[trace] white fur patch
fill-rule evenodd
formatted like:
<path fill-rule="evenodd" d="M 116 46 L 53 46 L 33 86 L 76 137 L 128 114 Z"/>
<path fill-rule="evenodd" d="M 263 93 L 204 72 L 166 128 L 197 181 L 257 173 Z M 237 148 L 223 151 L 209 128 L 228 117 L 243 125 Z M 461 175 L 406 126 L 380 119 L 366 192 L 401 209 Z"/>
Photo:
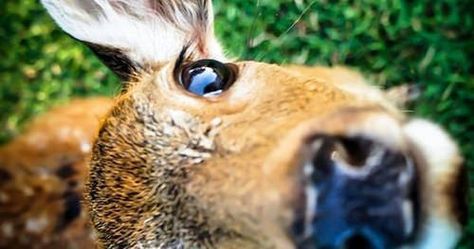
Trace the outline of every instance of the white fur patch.
<path fill-rule="evenodd" d="M 444 173 L 453 171 L 452 167 L 458 165 L 452 165 L 454 158 L 458 157 L 459 153 L 456 145 L 446 132 L 445 132 L 438 126 L 430 122 L 423 120 L 414 120 L 407 124 L 404 128 L 405 133 L 407 134 L 420 150 L 430 167 L 429 168 L 430 174 L 434 177 L 442 176 Z"/>
<path fill-rule="evenodd" d="M 183 1 L 184 10 L 176 7 L 176 1 L 170 1 L 170 7 L 166 9 L 175 13 L 167 13 L 167 18 L 159 15 L 158 11 L 152 10 L 148 0 L 41 0 L 46 9 L 63 30 L 79 40 L 104 46 L 121 49 L 132 61 L 140 63 L 158 63 L 168 61 L 178 55 L 184 45 L 190 42 L 196 42 L 196 35 L 201 35 L 211 58 L 219 59 L 223 57 L 221 49 L 212 32 L 212 8 L 208 9 L 209 18 L 208 22 L 209 29 L 203 31 L 211 34 L 196 34 L 196 28 L 198 24 L 197 13 L 199 9 L 193 1 Z"/>
<path fill-rule="evenodd" d="M 436 248 L 443 249 L 450 249 L 455 248 L 461 236 L 461 232 L 460 229 L 456 229 L 452 224 L 444 219 L 437 217 L 430 217 L 427 222 L 425 226 L 423 235 L 420 240 L 414 248 L 421 249 L 432 249 Z"/>
<path fill-rule="evenodd" d="M 362 122 L 356 125 L 348 124 L 346 134 L 348 137 L 362 135 L 365 137 L 381 143 L 390 148 L 402 150 L 405 146 L 405 142 L 403 138 L 403 133 L 397 120 L 392 117 L 388 115 L 382 115 L 374 114 L 376 115 L 371 115 Z"/>
<path fill-rule="evenodd" d="M 404 128 L 405 133 L 420 152 L 427 164 L 426 169 L 426 200 L 428 220 L 422 229 L 422 235 L 415 248 L 422 249 L 430 249 L 434 248 L 447 249 L 454 248 L 461 236 L 461 227 L 454 218 L 454 214 L 448 213 L 445 207 L 450 200 L 446 198 L 443 192 L 446 184 L 450 182 L 444 179 L 451 177 L 458 172 L 460 165 L 458 164 L 460 159 L 458 149 L 456 145 L 453 141 L 439 126 L 424 120 L 414 120 L 407 124 Z"/>

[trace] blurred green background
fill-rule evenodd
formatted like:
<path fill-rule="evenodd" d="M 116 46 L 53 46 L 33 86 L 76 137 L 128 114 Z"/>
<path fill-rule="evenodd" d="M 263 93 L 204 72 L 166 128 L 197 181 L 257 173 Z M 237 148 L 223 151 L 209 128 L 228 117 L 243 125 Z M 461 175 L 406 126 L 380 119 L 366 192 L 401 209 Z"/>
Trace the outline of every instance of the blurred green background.
<path fill-rule="evenodd" d="M 228 0 L 214 2 L 217 16 L 216 30 L 230 54 L 240 58 L 279 63 L 298 63 L 331 65 L 344 64 L 358 68 L 376 83 L 384 87 L 407 83 L 417 83 L 425 90 L 412 109 L 415 114 L 435 121 L 446 127 L 462 146 L 470 172 L 474 173 L 474 74 L 473 62 L 474 52 L 474 20 L 471 0 L 436 0 L 432 1 L 374 0 L 311 1 L 305 0 L 263 0 L 257 1 Z M 72 96 L 113 95 L 119 91 L 118 79 L 107 70 L 84 46 L 73 40 L 58 29 L 36 0 L 0 0 L 0 143 L 4 143 L 19 133 L 29 119 L 47 110 L 50 106 L 67 102 Z M 460 248 L 474 248 L 474 221 L 472 218 L 464 240 Z M 474 198 L 470 208 L 474 210 Z"/>

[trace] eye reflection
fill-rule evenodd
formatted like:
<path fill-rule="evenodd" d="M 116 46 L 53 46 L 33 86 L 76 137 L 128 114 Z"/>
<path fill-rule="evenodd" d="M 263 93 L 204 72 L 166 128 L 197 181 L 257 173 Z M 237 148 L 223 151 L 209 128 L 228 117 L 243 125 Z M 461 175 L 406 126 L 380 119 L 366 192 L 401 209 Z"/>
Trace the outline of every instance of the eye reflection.
<path fill-rule="evenodd" d="M 180 78 L 180 82 L 183 87 L 190 92 L 199 96 L 207 97 L 210 96 L 216 96 L 222 93 L 230 87 L 235 80 L 235 66 L 228 64 L 224 64 L 214 60 L 201 60 L 185 66 L 182 69 Z"/>

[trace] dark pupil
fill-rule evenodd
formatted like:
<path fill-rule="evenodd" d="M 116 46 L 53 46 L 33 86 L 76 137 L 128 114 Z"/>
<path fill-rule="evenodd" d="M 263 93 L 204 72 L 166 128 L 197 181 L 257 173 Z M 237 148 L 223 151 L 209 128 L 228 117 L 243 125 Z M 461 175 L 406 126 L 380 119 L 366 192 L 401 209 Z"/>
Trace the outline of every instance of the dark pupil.
<path fill-rule="evenodd" d="M 182 73 L 182 83 L 185 88 L 189 91 L 193 93 L 201 96 L 209 94 L 218 94 L 228 88 L 229 75 L 230 73 L 228 68 L 223 64 L 217 61 L 211 60 L 201 60 L 190 65 L 185 68 Z"/>

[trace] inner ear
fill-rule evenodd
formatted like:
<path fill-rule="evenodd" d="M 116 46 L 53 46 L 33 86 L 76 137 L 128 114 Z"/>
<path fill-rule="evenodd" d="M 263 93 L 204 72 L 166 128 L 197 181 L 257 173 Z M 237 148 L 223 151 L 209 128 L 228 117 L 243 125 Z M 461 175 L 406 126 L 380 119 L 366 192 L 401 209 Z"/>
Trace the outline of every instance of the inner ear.
<path fill-rule="evenodd" d="M 212 4 L 210 0 L 66 0 L 40 0 L 54 19 L 65 31 L 76 39 L 86 43 L 103 62 L 124 80 L 128 80 L 134 74 L 138 74 L 143 70 L 161 65 L 176 59 L 183 47 L 188 46 L 193 52 L 194 59 L 207 58 L 225 60 L 221 48 L 214 35 Z"/>
<path fill-rule="evenodd" d="M 127 56 L 125 52 L 120 49 L 107 47 L 91 43 L 86 43 L 88 46 L 101 61 L 109 68 L 124 82 L 129 81 L 134 75 L 139 73 L 142 69 L 141 65 L 134 62 Z"/>

